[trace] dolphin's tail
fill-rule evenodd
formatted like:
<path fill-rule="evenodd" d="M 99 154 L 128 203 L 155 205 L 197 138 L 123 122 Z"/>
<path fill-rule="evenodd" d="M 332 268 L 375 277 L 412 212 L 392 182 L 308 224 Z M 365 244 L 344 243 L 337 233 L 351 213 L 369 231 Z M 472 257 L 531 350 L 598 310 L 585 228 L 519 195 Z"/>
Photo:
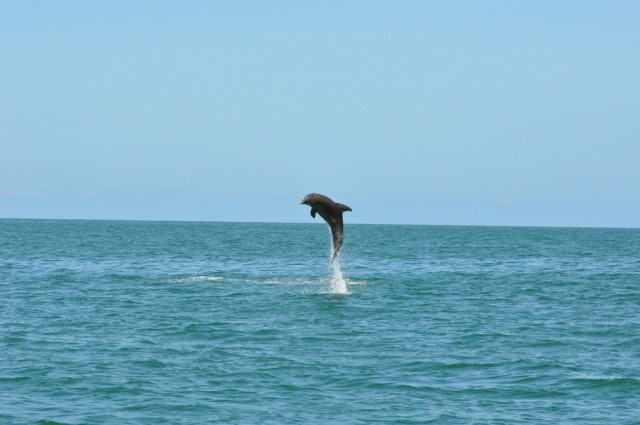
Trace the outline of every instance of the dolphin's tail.
<path fill-rule="evenodd" d="M 343 236 L 343 232 L 338 229 L 334 227 L 332 230 L 333 248 L 331 257 L 332 261 L 338 256 L 341 246 L 342 246 L 344 237 Z"/>

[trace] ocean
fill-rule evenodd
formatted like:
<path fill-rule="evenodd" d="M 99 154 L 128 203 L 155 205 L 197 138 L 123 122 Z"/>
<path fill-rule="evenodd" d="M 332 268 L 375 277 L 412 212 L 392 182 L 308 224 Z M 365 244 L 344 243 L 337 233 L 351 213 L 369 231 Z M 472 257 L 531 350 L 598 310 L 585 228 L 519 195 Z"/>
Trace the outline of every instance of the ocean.
<path fill-rule="evenodd" d="M 0 220 L 0 424 L 640 424 L 640 229 L 618 229 L 370 225 L 345 224 L 345 242 L 337 264 L 330 263 L 330 233 L 325 223 L 301 224 L 33 220 Z"/>

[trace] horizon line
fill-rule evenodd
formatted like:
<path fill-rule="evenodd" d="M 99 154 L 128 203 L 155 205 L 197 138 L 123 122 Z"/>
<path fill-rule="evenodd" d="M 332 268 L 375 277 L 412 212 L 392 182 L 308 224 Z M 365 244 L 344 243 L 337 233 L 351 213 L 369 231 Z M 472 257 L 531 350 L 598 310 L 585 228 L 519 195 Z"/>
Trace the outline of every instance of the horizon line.
<path fill-rule="evenodd" d="M 319 221 L 314 222 L 260 221 L 242 221 L 220 220 L 201 220 L 179 219 L 138 219 L 116 218 L 45 218 L 23 217 L 0 217 L 0 220 L 51 221 L 93 221 L 134 222 L 154 222 L 177 223 L 212 223 L 235 224 L 299 224 L 322 225 L 326 223 Z M 352 222 L 350 223 L 345 223 L 345 226 L 350 225 L 381 226 L 420 226 L 443 227 L 484 227 L 507 228 L 546 228 L 569 229 L 607 229 L 636 230 L 640 229 L 640 227 L 608 226 L 574 226 L 552 225 L 532 225 L 520 224 L 516 225 L 504 224 L 442 224 L 432 223 L 428 224 L 422 223 L 374 223 Z"/>

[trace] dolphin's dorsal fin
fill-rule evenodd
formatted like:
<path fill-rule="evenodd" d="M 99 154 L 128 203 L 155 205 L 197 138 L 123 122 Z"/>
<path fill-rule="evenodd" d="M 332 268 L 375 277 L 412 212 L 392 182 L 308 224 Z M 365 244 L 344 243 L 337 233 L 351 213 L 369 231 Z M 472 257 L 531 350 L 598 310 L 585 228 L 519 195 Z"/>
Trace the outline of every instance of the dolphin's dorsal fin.
<path fill-rule="evenodd" d="M 352 210 L 349 206 L 343 204 L 337 203 L 336 204 L 336 205 L 341 212 L 349 211 L 353 211 Z"/>
<path fill-rule="evenodd" d="M 313 218 L 315 218 L 317 210 L 315 207 L 312 207 L 310 213 Z"/>

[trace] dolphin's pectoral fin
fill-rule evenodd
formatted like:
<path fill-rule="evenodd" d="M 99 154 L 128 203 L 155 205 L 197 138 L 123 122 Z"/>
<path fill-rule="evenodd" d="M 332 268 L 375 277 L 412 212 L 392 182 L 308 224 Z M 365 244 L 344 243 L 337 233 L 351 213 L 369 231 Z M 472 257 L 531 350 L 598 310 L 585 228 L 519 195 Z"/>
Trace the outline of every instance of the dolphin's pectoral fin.
<path fill-rule="evenodd" d="M 315 218 L 317 210 L 315 207 L 312 207 L 311 211 L 310 212 L 311 216 L 314 218 Z"/>

